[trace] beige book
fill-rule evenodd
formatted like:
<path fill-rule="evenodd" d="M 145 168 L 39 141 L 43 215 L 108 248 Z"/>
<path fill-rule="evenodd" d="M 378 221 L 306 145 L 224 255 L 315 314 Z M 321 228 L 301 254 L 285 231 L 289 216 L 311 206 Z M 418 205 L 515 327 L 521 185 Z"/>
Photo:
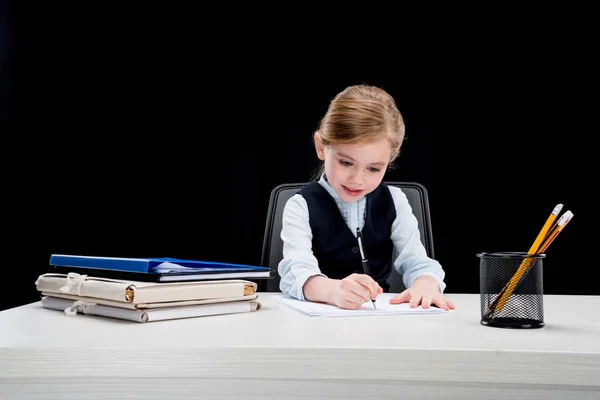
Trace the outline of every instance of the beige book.
<path fill-rule="evenodd" d="M 67 274 L 47 273 L 39 276 L 35 283 L 39 292 L 50 294 L 54 293 L 61 294 L 67 294 L 92 298 L 111 300 L 117 302 L 138 304 L 215 299 L 247 296 L 255 294 L 257 287 L 256 283 L 244 280 L 189 281 L 181 282 L 147 282 L 124 280 L 96 277 L 71 272 Z"/>

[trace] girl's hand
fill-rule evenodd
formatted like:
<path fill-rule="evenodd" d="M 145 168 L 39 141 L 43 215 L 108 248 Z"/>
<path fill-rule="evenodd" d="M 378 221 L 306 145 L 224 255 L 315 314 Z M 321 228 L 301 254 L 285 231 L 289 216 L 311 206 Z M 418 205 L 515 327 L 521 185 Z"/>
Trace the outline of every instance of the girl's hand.
<path fill-rule="evenodd" d="M 362 305 L 366 302 L 376 298 L 378 294 L 382 294 L 383 290 L 378 283 L 369 276 L 365 274 L 359 274 L 355 273 L 338 281 L 336 285 L 335 285 L 331 294 L 331 302 L 338 307 L 344 309 L 360 309 Z"/>
<path fill-rule="evenodd" d="M 453 302 L 439 291 L 439 284 L 435 278 L 428 276 L 421 276 L 415 280 L 411 288 L 407 289 L 390 299 L 390 304 L 410 303 L 410 307 L 414 308 L 420 305 L 425 309 L 426 309 L 433 305 L 445 310 L 455 309 L 455 306 Z"/>

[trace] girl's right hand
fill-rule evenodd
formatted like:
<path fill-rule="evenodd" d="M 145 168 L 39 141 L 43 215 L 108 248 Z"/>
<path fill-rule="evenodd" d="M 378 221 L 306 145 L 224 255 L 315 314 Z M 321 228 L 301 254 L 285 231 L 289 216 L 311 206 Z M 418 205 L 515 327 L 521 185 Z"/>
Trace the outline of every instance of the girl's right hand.
<path fill-rule="evenodd" d="M 355 273 L 338 281 L 334 288 L 332 295 L 332 303 L 338 307 L 344 309 L 360 309 L 364 303 L 376 299 L 377 295 L 383 293 L 383 290 L 378 283 L 369 276 L 365 274 L 359 274 Z"/>

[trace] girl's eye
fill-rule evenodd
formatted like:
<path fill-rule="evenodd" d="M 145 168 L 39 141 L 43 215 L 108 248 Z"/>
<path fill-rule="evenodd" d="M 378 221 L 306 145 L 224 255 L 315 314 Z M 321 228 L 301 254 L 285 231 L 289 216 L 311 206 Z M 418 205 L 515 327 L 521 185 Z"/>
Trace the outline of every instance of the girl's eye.
<path fill-rule="evenodd" d="M 375 167 L 370 167 L 369 170 L 370 171 L 374 173 L 376 173 L 380 172 L 380 169 Z"/>
<path fill-rule="evenodd" d="M 347 161 L 341 160 L 340 161 L 339 160 L 340 164 L 347 167 L 352 165 L 353 164 Z"/>

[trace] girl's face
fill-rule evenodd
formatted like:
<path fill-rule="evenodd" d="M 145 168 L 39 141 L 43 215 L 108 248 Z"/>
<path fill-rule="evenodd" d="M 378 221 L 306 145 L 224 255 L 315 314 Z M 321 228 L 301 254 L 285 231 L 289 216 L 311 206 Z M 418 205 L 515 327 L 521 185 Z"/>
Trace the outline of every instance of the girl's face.
<path fill-rule="evenodd" d="M 316 149 L 319 159 L 323 160 L 325 173 L 329 184 L 343 201 L 350 202 L 355 202 L 374 190 L 379 185 L 383 178 L 389 162 L 392 152 L 389 141 L 385 138 L 377 139 L 376 141 L 362 142 L 351 144 L 338 144 L 324 147 L 315 134 Z"/>

